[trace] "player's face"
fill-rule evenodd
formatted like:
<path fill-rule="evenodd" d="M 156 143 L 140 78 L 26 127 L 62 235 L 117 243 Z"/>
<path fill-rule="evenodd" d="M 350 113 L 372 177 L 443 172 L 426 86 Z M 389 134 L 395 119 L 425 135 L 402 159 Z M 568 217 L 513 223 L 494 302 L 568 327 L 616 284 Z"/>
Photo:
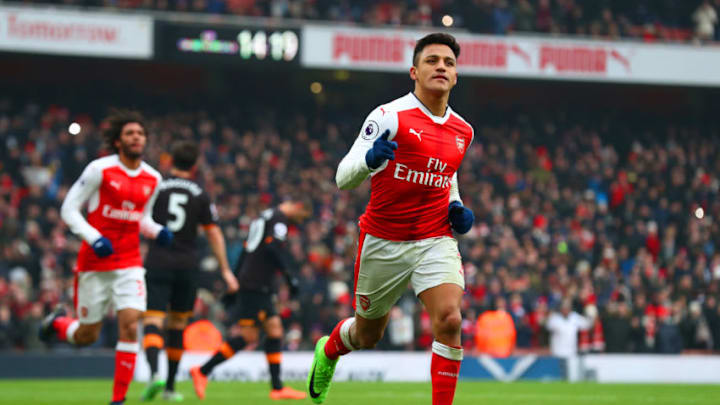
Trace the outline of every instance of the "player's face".
<path fill-rule="evenodd" d="M 422 88 L 426 90 L 438 92 L 449 92 L 457 82 L 456 59 L 452 50 L 449 46 L 441 44 L 430 44 L 423 49 L 418 58 L 417 66 L 413 66 L 410 71 L 411 77 Z"/>
<path fill-rule="evenodd" d="M 142 156 L 147 139 L 145 129 L 138 123 L 127 123 L 122 128 L 120 137 L 116 142 L 116 146 L 122 154 L 132 159 L 136 159 Z"/>

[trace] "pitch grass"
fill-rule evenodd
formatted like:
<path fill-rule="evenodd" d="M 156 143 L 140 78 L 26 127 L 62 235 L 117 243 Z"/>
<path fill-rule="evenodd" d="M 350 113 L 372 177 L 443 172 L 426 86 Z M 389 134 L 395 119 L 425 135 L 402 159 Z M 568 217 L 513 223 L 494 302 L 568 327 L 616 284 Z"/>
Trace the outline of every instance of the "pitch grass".
<path fill-rule="evenodd" d="M 577 404 L 604 405 L 630 405 L 641 404 L 666 405 L 671 404 L 716 405 L 720 403 L 720 385 L 662 385 L 569 383 L 523 383 L 459 382 L 454 405 L 573 405 Z M 111 380 L 0 380 L 0 404 L 26 405 L 107 404 L 111 390 Z M 334 384 L 325 405 L 411 405 L 431 403 L 429 383 L 379 383 L 352 382 Z M 309 399 L 298 401 L 272 401 L 268 399 L 269 385 L 264 383 L 218 382 L 210 381 L 205 401 L 196 399 L 189 382 L 179 382 L 178 388 L 186 397 L 184 404 L 220 405 L 261 404 L 310 404 Z M 128 395 L 127 405 L 144 404 L 139 397 L 144 384 L 133 382 Z M 305 385 L 301 382 L 289 382 L 290 386 L 300 389 Z M 158 397 L 154 402 L 160 404 L 167 404 Z"/>

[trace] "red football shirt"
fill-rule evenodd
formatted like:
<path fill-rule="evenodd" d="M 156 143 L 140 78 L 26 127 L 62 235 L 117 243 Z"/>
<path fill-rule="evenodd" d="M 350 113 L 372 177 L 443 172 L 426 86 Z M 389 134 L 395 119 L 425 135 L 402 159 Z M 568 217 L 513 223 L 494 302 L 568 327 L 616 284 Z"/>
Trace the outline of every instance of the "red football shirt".
<path fill-rule="evenodd" d="M 143 161 L 138 169 L 132 170 L 124 166 L 116 154 L 93 161 L 88 165 L 79 179 L 73 184 L 66 197 L 61 210 L 62 217 L 72 231 L 84 239 L 78 254 L 76 271 L 107 271 L 143 266 L 139 248 L 139 233 L 154 238 L 163 227 L 152 220 L 151 213 L 161 179 L 161 175 Z M 102 236 L 109 239 L 115 252 L 104 258 L 98 258 L 90 245 Z M 88 200 L 88 211 L 87 220 L 80 214 L 80 209 Z"/>
<path fill-rule="evenodd" d="M 457 185 L 457 171 L 474 136 L 473 128 L 449 107 L 443 117 L 434 116 L 417 98 L 412 93 L 377 108 L 368 116 L 354 144 L 339 166 L 336 181 L 341 189 L 354 188 L 371 175 L 371 198 L 365 212 L 360 218 L 360 228 L 371 235 L 388 240 L 405 241 L 452 235 L 448 217 L 448 205 L 450 201 L 460 201 Z M 370 170 L 365 162 L 365 155 L 375 140 L 386 130 L 390 130 L 389 139 L 398 143 L 394 160 L 388 161 L 375 170 Z"/>

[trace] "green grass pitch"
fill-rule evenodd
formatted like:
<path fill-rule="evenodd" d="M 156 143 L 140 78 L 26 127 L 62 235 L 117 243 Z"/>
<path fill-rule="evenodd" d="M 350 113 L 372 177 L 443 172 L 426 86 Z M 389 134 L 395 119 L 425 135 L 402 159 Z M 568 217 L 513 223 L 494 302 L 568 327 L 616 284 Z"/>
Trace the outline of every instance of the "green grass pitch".
<path fill-rule="evenodd" d="M 519 383 L 459 382 L 454 405 L 564 405 L 587 404 L 594 405 L 677 404 L 716 405 L 720 403 L 720 385 L 662 385 L 569 383 Z M 0 405 L 108 404 L 112 382 L 108 380 L 54 380 L 0 380 Z M 430 383 L 391 383 L 343 382 L 334 383 L 325 405 L 403 405 L 430 404 Z M 310 404 L 310 400 L 294 401 L 272 401 L 268 398 L 269 386 L 265 383 L 219 382 L 210 381 L 205 401 L 196 400 L 190 382 L 179 382 L 178 388 L 186 397 L 184 404 L 220 405 L 261 404 Z M 145 404 L 138 399 L 144 384 L 135 382 L 131 386 L 126 405 Z M 300 389 L 305 385 L 301 382 L 289 382 L 290 386 Z M 153 402 L 161 404 L 165 402 L 158 398 Z"/>

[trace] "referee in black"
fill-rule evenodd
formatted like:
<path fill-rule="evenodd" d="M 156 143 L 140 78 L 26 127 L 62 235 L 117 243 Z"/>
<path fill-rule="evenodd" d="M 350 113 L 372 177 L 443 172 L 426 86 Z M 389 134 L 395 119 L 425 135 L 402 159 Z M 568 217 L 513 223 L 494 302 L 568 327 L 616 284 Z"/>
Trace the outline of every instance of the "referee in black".
<path fill-rule="evenodd" d="M 182 401 L 182 395 L 174 390 L 175 378 L 183 350 L 183 332 L 193 311 L 196 294 L 198 271 L 197 239 L 199 226 L 203 227 L 211 249 L 218 261 L 222 276 L 230 293 L 238 290 L 238 282 L 228 264 L 225 241 L 217 221 L 217 212 L 209 197 L 193 179 L 199 153 L 197 145 L 188 141 L 182 141 L 175 144 L 172 149 L 173 162 L 170 177 L 163 180 L 154 208 L 153 217 L 155 221 L 168 227 L 174 234 L 175 238 L 169 247 L 161 247 L 156 244 L 152 245 L 145 259 L 147 292 L 148 296 L 147 309 L 143 317 L 144 329 L 143 344 L 151 371 L 151 380 L 141 396 L 142 401 L 150 401 L 164 388 L 163 399 L 171 401 Z M 164 347 L 168 360 L 168 370 L 167 381 L 162 380 L 158 374 L 158 354 Z M 167 314 L 167 342 L 164 337 L 163 325 Z"/>
<path fill-rule="evenodd" d="M 196 393 L 202 400 L 205 396 L 207 378 L 215 366 L 228 359 L 247 345 L 258 341 L 261 326 L 267 335 L 264 347 L 269 367 L 272 388 L 270 394 L 270 399 L 305 399 L 305 393 L 283 385 L 280 376 L 280 370 L 283 330 L 282 323 L 276 309 L 276 295 L 275 278 L 278 270 L 285 276 L 291 295 L 296 295 L 299 281 L 296 276 L 296 266 L 287 246 L 288 224 L 292 223 L 299 224 L 311 215 L 311 204 L 298 201 L 285 201 L 274 209 L 267 209 L 251 223 L 243 252 L 237 266 L 237 272 L 240 288 L 228 310 L 229 317 L 235 326 L 231 330 L 231 335 L 209 361 L 200 367 L 194 367 L 190 371 Z"/>

